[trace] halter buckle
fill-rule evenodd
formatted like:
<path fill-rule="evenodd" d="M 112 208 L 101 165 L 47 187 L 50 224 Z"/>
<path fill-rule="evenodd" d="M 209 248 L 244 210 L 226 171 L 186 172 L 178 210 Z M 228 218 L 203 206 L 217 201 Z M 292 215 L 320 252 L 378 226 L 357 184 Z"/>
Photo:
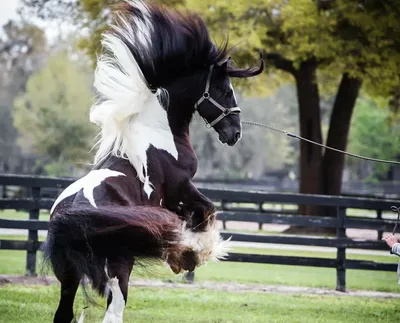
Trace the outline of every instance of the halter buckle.
<path fill-rule="evenodd" d="M 208 92 L 204 92 L 203 95 L 204 100 L 205 99 L 209 99 L 210 97 L 210 93 Z"/>

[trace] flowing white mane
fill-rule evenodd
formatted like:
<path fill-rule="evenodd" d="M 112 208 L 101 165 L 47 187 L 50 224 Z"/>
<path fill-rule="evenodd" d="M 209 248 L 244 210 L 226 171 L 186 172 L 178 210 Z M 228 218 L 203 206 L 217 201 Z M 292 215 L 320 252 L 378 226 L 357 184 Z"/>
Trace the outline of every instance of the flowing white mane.
<path fill-rule="evenodd" d="M 105 52 L 98 58 L 94 81 L 94 86 L 98 93 L 98 101 L 91 107 L 90 121 L 100 126 L 101 130 L 99 135 L 98 148 L 94 161 L 96 165 L 110 155 L 128 159 L 136 170 L 139 178 L 145 185 L 145 191 L 150 197 L 151 189 L 147 172 L 147 150 L 151 145 L 159 149 L 164 149 L 177 159 L 178 155 L 168 122 L 167 115 L 160 103 L 159 96 L 164 94 L 162 89 L 158 89 L 156 93 L 152 93 L 138 64 L 125 42 L 129 42 L 130 46 L 137 48 L 142 55 L 148 55 L 151 38 L 152 23 L 146 5 L 141 1 L 129 0 L 128 4 L 143 13 L 141 19 L 132 16 L 124 17 L 118 13 L 118 22 L 111 27 L 116 33 L 107 33 L 103 34 L 101 43 Z M 117 35 L 122 35 L 124 40 L 120 39 Z"/>

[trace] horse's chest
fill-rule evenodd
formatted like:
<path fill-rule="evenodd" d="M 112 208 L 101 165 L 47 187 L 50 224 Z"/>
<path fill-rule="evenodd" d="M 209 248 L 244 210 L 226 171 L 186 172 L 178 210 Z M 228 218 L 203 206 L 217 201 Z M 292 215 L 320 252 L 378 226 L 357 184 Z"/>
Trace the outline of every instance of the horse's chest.
<path fill-rule="evenodd" d="M 164 174 L 165 179 L 169 180 L 173 178 L 178 179 L 182 177 L 188 178 L 192 178 L 197 171 L 198 163 L 197 158 L 193 150 L 191 150 L 186 147 L 178 147 L 178 158 L 176 159 L 171 156 L 168 152 L 161 150 L 150 150 L 148 153 L 149 169 L 149 173 L 159 177 L 161 173 Z"/>
<path fill-rule="evenodd" d="M 177 162 L 178 162 L 177 172 L 180 173 L 178 177 L 182 176 L 184 180 L 190 179 L 193 178 L 197 171 L 198 165 L 198 161 L 196 156 L 194 152 L 190 151 L 186 151 L 185 154 L 180 154 Z"/>
<path fill-rule="evenodd" d="M 177 172 L 179 172 L 186 177 L 192 178 L 195 174 L 197 172 L 198 162 L 197 158 L 194 152 L 190 150 L 186 149 L 179 153 L 178 161 L 177 159 L 176 164 Z"/>

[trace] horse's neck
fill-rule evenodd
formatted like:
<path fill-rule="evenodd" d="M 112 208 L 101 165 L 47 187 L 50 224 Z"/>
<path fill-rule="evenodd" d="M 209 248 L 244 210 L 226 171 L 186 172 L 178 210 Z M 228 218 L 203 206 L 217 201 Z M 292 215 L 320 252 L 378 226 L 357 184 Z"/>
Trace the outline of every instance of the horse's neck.
<path fill-rule="evenodd" d="M 162 109 L 156 97 L 148 101 L 145 108 L 139 113 L 128 120 L 126 124 L 121 124 L 119 136 L 121 144 L 119 154 L 116 156 L 127 158 L 137 173 L 140 180 L 148 187 L 149 174 L 155 172 L 147 168 L 154 164 L 150 159 L 159 158 L 157 154 L 149 154 L 149 151 L 155 149 L 163 154 L 167 154 L 175 161 L 174 164 L 178 165 L 181 170 L 189 168 L 194 169 L 193 164 L 198 164 L 192 147 L 190 142 L 189 131 L 189 123 L 185 121 L 182 114 L 176 115 L 172 120 L 168 120 L 167 112 Z"/>
<path fill-rule="evenodd" d="M 161 108 L 155 96 L 153 99 L 149 101 L 144 109 L 139 113 L 128 120 L 128 122 L 120 127 L 120 136 L 122 144 L 120 147 L 120 153 L 123 157 L 127 157 L 137 172 L 140 180 L 144 183 L 148 183 L 148 151 L 150 147 L 165 151 L 175 159 L 178 160 L 178 153 L 170 126 L 168 120 L 166 111 Z"/>

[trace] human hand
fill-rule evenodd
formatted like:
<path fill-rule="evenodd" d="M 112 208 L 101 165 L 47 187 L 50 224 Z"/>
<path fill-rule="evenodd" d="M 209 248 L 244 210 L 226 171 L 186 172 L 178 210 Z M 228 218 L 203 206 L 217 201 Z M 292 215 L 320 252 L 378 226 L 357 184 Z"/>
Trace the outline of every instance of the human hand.
<path fill-rule="evenodd" d="M 397 238 L 392 234 L 390 234 L 385 237 L 381 239 L 385 241 L 386 241 L 386 242 L 391 249 L 393 245 L 398 242 Z"/>

